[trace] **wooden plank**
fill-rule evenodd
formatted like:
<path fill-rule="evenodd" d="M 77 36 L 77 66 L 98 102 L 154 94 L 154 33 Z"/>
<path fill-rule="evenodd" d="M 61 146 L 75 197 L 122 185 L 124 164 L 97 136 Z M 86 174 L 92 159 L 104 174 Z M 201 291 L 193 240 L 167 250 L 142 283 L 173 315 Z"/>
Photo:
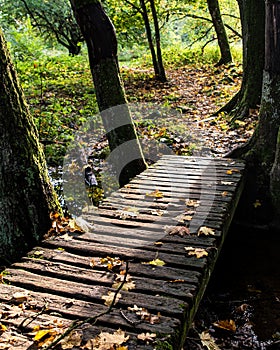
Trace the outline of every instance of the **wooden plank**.
<path fill-rule="evenodd" d="M 43 310 L 24 330 L 29 333 L 33 326 L 47 321 L 54 322 L 54 312 L 58 321 L 69 325 L 74 319 L 83 320 L 106 310 L 103 297 L 109 292 L 115 292 L 113 285 L 117 275 L 125 268 L 125 262 L 128 261 L 130 278 L 135 287 L 128 291 L 122 290 L 120 299 L 110 314 L 100 317 L 95 325 L 80 330 L 84 339 L 93 339 L 101 330 L 116 331 L 119 327 L 128 333 L 130 338 L 127 344 L 129 350 L 154 349 L 153 345 L 138 341 L 137 335 L 144 332 L 156 332 L 158 341 L 168 340 L 174 350 L 178 350 L 182 347 L 186 334 L 206 287 L 220 250 L 230 223 L 242 189 L 244 166 L 243 162 L 221 159 L 194 158 L 178 156 L 163 156 L 157 163 L 131 181 L 127 186 L 114 193 L 96 210 L 90 207 L 83 212 L 83 217 L 93 228 L 82 234 L 71 233 L 46 240 L 39 247 L 35 247 L 27 256 L 6 270 L 5 280 L 12 285 L 0 285 L 0 311 L 5 303 L 12 305 L 11 295 L 17 291 L 25 291 L 29 293 L 27 308 L 18 317 L 6 319 L 8 323 L 17 326 L 36 310 Z M 154 315 L 160 314 L 159 321 L 152 324 L 148 321 L 138 319 L 136 314 L 127 309 L 134 305 L 147 309 Z M 168 235 L 167 227 L 174 227 L 177 225 L 190 227 L 190 236 Z M 184 247 L 190 247 L 206 249 L 208 256 L 199 259 L 188 254 Z M 123 262 L 114 270 L 108 270 L 107 266 L 101 263 L 102 258 L 118 258 Z M 216 230 L 213 236 L 198 236 L 198 230 L 202 225 Z M 137 208 L 137 214 L 122 219 L 120 210 L 128 210 Z M 199 200 L 199 207 L 189 208 L 186 204 L 186 199 Z M 164 194 L 162 198 L 155 198 L 145 195 L 157 189 Z M 191 219 L 180 222 L 180 215 L 193 210 Z M 150 265 L 157 259 L 164 262 L 164 266 Z M 50 305 L 47 310 L 42 309 L 46 302 Z"/>

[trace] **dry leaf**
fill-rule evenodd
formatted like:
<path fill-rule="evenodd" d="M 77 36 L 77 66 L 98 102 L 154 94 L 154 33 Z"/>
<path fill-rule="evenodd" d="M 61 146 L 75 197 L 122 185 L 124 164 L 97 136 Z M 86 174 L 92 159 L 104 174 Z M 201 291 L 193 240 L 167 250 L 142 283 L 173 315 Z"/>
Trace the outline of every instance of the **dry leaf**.
<path fill-rule="evenodd" d="M 210 235 L 214 235 L 215 234 L 215 230 L 206 226 L 201 226 L 198 232 L 198 236 L 204 235 L 206 236 Z"/>
<path fill-rule="evenodd" d="M 117 266 L 121 266 L 123 263 L 123 262 L 119 257 L 115 257 L 113 258 L 108 256 L 105 258 L 96 258 L 91 259 L 90 263 L 89 263 L 91 267 L 93 267 L 97 265 L 99 266 L 108 268 L 110 270 Z"/>
<path fill-rule="evenodd" d="M 215 341 L 207 331 L 205 331 L 200 334 L 199 335 L 202 345 L 206 347 L 209 350 L 221 350 L 215 342 Z"/>
<path fill-rule="evenodd" d="M 137 315 L 140 316 L 141 320 L 145 321 L 151 324 L 159 323 L 160 321 L 161 314 L 158 312 L 158 314 L 156 315 L 151 314 L 147 309 L 142 307 L 137 307 L 139 306 L 135 305 L 132 307 L 128 307 L 128 310 L 133 312 Z"/>
<path fill-rule="evenodd" d="M 157 333 L 142 333 L 140 334 L 136 337 L 140 340 L 144 341 L 148 343 L 155 340 L 153 339 L 156 338 L 157 335 L 155 334 Z"/>
<path fill-rule="evenodd" d="M 102 299 L 105 300 L 104 304 L 109 307 L 112 303 L 115 296 L 115 292 L 109 291 L 107 296 L 105 295 L 102 296 Z M 116 297 L 114 305 L 118 302 L 121 297 L 121 295 L 119 292 Z"/>
<path fill-rule="evenodd" d="M 179 222 L 180 223 L 184 223 L 186 221 L 191 221 L 193 217 L 194 216 L 183 214 L 178 215 L 176 218 L 175 216 L 175 220 Z"/>
<path fill-rule="evenodd" d="M 227 331 L 235 332 L 236 330 L 236 325 L 234 321 L 235 320 L 229 319 L 231 320 L 224 320 L 218 321 L 212 324 L 216 327 Z"/>
<path fill-rule="evenodd" d="M 208 256 L 208 252 L 205 249 L 201 248 L 185 247 L 185 249 L 188 253 L 188 255 L 193 255 L 197 257 L 197 258 L 201 258 L 205 256 Z"/>
<path fill-rule="evenodd" d="M 128 207 L 120 210 L 117 210 L 114 215 L 115 216 L 119 218 L 124 220 L 128 218 L 133 218 L 137 217 L 137 216 L 139 212 L 137 208 L 132 207 Z"/>
<path fill-rule="evenodd" d="M 1 323 L 0 324 L 0 333 L 2 333 L 6 331 L 7 331 L 8 328 L 4 325 Z"/>
<path fill-rule="evenodd" d="M 228 193 L 227 191 L 223 191 L 221 195 L 224 197 L 225 197 L 229 194 Z"/>
<path fill-rule="evenodd" d="M 76 347 L 80 347 L 80 346 L 82 342 L 82 333 L 77 331 L 72 331 L 69 335 L 60 342 L 62 350 L 63 349 L 71 349 L 76 346 Z"/>
<path fill-rule="evenodd" d="M 154 259 L 154 260 L 147 262 L 142 262 L 142 264 L 148 264 L 157 266 L 161 266 L 165 265 L 165 262 L 159 259 Z"/>
<path fill-rule="evenodd" d="M 164 197 L 163 193 L 156 189 L 156 190 L 145 194 L 147 195 L 145 196 L 157 198 L 162 198 Z"/>
<path fill-rule="evenodd" d="M 196 200 L 187 199 L 185 202 L 186 206 L 191 207 L 198 207 L 200 205 L 200 201 Z"/>
<path fill-rule="evenodd" d="M 166 227 L 164 231 L 170 235 L 177 235 L 181 237 L 185 237 L 184 236 L 190 235 L 190 229 L 184 226 L 175 226 L 171 227 Z"/>
<path fill-rule="evenodd" d="M 91 340 L 89 340 L 83 348 L 84 349 L 106 350 L 125 350 L 128 348 L 125 346 L 126 347 L 120 346 L 124 343 L 130 338 L 124 334 L 126 333 L 120 329 L 119 329 L 113 333 L 103 332 L 101 332 L 98 336 Z"/>
<path fill-rule="evenodd" d="M 117 274 L 115 279 L 115 283 L 111 286 L 114 288 L 118 289 L 125 279 L 125 282 L 123 286 L 122 285 L 122 290 L 128 291 L 132 289 L 135 289 L 136 287 L 135 283 L 132 280 L 131 276 L 128 273 L 126 276 L 126 272 L 127 271 L 123 270 L 119 272 L 121 273 L 119 274 Z"/>

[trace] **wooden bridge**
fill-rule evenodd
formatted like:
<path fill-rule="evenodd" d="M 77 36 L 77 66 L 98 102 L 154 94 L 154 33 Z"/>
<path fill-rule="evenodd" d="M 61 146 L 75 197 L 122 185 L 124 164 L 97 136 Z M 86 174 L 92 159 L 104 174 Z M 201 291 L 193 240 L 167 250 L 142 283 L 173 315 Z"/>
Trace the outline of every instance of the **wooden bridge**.
<path fill-rule="evenodd" d="M 15 343 L 11 349 L 35 349 L 33 336 L 37 345 L 47 339 L 52 340 L 76 320 L 87 320 L 77 328 L 71 338 L 66 339 L 73 349 L 103 349 L 181 349 L 187 333 L 204 292 L 235 211 L 243 186 L 244 163 L 229 159 L 215 159 L 175 156 L 163 156 L 159 161 L 105 201 L 97 211 L 90 208 L 83 213 L 83 219 L 88 223 L 89 231 L 82 234 L 69 233 L 44 241 L 19 262 L 14 264 L 5 271 L 3 278 L 6 284 L 0 284 L 0 309 L 2 313 L 1 323 L 8 328 L 13 326 L 22 331 L 22 344 Z M 117 302 L 110 312 L 106 313 L 114 295 Z M 122 282 L 123 288 L 116 297 L 116 292 Z"/>

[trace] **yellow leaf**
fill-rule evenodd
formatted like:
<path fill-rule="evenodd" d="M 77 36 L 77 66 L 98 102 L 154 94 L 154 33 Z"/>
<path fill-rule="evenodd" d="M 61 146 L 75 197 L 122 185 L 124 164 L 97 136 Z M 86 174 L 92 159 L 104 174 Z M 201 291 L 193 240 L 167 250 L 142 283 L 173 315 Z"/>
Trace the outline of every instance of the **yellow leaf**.
<path fill-rule="evenodd" d="M 39 330 L 36 334 L 33 339 L 35 341 L 39 341 L 47 335 L 51 336 L 52 334 L 53 336 L 53 330 L 51 329 L 47 329 L 43 330 Z"/>
<path fill-rule="evenodd" d="M 185 249 L 188 253 L 188 255 L 193 255 L 197 257 L 197 258 L 201 258 L 205 256 L 208 256 L 208 252 L 205 249 L 201 248 L 185 247 Z"/>
<path fill-rule="evenodd" d="M 164 197 L 163 193 L 156 189 L 156 190 L 145 194 L 147 195 L 145 196 L 158 198 L 162 198 Z"/>
<path fill-rule="evenodd" d="M 148 262 L 144 262 L 141 264 L 148 264 L 157 266 L 161 266 L 165 265 L 165 262 L 159 259 L 155 259 L 153 260 Z"/>
<path fill-rule="evenodd" d="M 105 295 L 102 296 L 102 299 L 106 301 L 103 303 L 107 306 L 111 306 L 112 303 L 115 295 L 115 292 L 109 291 L 107 296 Z M 114 305 L 118 302 L 121 297 L 121 295 L 119 292 L 116 297 Z"/>
<path fill-rule="evenodd" d="M 211 228 L 205 226 L 201 226 L 198 232 L 198 236 L 205 235 L 205 236 L 210 235 L 214 235 L 215 233 L 215 231 Z"/>
<path fill-rule="evenodd" d="M 4 332 L 7 331 L 8 328 L 4 325 L 1 323 L 0 324 L 0 332 Z"/>
<path fill-rule="evenodd" d="M 253 205 L 255 209 L 256 208 L 257 208 L 261 206 L 262 205 L 260 201 L 257 199 L 254 203 Z"/>
<path fill-rule="evenodd" d="M 130 281 L 131 282 L 125 282 L 123 286 L 122 285 L 122 290 L 128 291 L 136 288 L 136 286 L 134 282 Z M 115 282 L 112 286 L 112 288 L 118 289 L 120 286 L 122 282 Z"/>
<path fill-rule="evenodd" d="M 225 197 L 229 194 L 227 193 L 229 192 L 226 191 L 222 192 L 221 196 L 222 195 L 224 197 Z"/>

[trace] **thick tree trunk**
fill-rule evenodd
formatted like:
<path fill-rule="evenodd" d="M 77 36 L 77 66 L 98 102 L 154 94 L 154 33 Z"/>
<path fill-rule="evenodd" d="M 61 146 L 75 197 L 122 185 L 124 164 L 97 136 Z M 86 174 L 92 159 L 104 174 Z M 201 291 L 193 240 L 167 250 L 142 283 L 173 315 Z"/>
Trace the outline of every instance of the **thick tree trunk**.
<path fill-rule="evenodd" d="M 280 135 L 279 131 L 280 123 L 280 1 L 270 0 L 266 0 L 265 49 L 265 62 L 263 74 L 263 83 L 259 122 L 254 134 L 249 144 L 249 151 L 247 150 L 248 146 L 239 150 L 239 156 L 247 160 L 248 168 L 248 181 L 245 190 L 246 197 L 245 200 L 247 206 L 244 211 L 247 218 L 254 212 L 256 214 L 253 204 L 257 198 L 261 204 L 261 209 L 257 215 L 256 221 L 262 219 L 267 222 L 279 221 L 280 207 L 280 156 L 279 152 L 280 144 Z M 235 152 L 228 155 L 233 157 Z"/>
<path fill-rule="evenodd" d="M 228 63 L 232 62 L 232 58 L 229 44 L 226 32 L 220 11 L 219 4 L 218 0 L 207 0 L 207 3 L 208 7 L 216 33 L 218 41 L 218 44 L 220 49 L 221 57 L 219 61 L 216 65 L 217 66 Z"/>
<path fill-rule="evenodd" d="M 114 28 L 110 20 L 104 11 L 101 4 L 98 0 L 71 0 L 72 7 L 77 20 L 87 44 L 91 71 L 96 92 L 97 101 L 108 139 L 113 161 L 119 177 L 119 182 L 121 186 L 129 182 L 129 180 L 147 168 L 131 117 L 127 103 L 123 86 L 120 76 L 117 55 L 117 42 Z M 128 153 L 129 150 L 133 150 L 133 155 Z M 125 144 L 131 146 L 125 148 Z M 122 169 L 119 168 L 122 164 Z"/>
<path fill-rule="evenodd" d="M 268 95 L 269 100 L 267 101 L 273 109 L 270 116 L 269 131 L 270 131 L 268 137 L 272 138 L 271 143 L 274 143 L 271 153 L 275 154 L 272 169 L 270 175 L 270 191 L 276 219 L 280 224 L 280 1 L 271 0 L 266 2 L 266 34 L 265 38 L 266 46 L 265 51 L 266 55 L 265 66 L 265 70 L 271 83 L 269 84 L 268 89 L 270 86 L 270 92 Z"/>
<path fill-rule="evenodd" d="M 264 0 L 238 0 L 242 27 L 243 47 L 243 75 L 242 84 L 239 92 L 227 104 L 214 114 L 218 114 L 223 111 L 227 112 L 232 116 L 232 120 L 243 119 L 249 115 L 250 109 L 255 109 L 259 107 L 261 98 L 262 88 L 262 73 L 264 66 L 264 43 L 265 11 Z"/>
<path fill-rule="evenodd" d="M 158 78 L 161 82 L 166 82 L 167 80 L 165 71 L 162 58 L 161 45 L 160 32 L 157 13 L 155 6 L 154 0 L 149 0 L 152 12 L 153 19 L 155 31 L 155 35 L 157 52 L 157 60 L 159 73 Z"/>
<path fill-rule="evenodd" d="M 50 213 L 60 211 L 60 207 L 57 198 L 49 181 L 44 155 L 38 140 L 38 134 L 29 111 L 14 68 L 11 61 L 3 34 L 0 29 L 0 150 L 0 261 L 11 261 L 21 256 L 38 242 L 51 226 Z"/>

